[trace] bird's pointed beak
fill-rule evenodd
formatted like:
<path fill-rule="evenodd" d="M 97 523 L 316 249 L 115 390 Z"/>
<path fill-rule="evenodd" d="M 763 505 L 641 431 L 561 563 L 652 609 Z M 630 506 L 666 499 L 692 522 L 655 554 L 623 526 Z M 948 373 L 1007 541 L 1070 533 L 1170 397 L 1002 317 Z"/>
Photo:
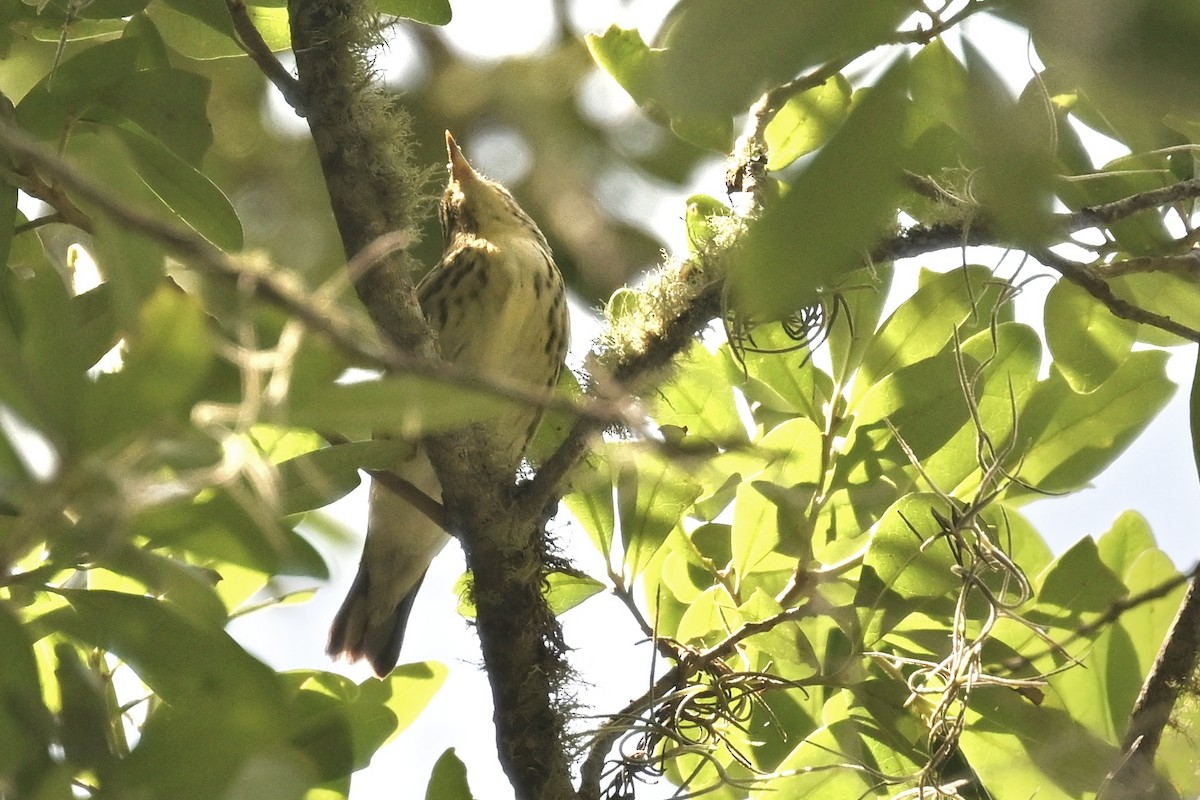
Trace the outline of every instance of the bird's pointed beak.
<path fill-rule="evenodd" d="M 476 173 L 465 157 L 451 133 L 447 130 L 445 134 L 451 179 L 456 182 L 461 182 L 475 177 Z"/>

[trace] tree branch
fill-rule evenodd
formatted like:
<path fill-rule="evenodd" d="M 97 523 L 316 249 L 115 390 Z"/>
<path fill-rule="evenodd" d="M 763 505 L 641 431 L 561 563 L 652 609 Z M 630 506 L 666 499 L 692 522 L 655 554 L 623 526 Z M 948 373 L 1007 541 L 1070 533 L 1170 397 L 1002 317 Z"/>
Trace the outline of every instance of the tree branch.
<path fill-rule="evenodd" d="M 1200 330 L 1179 323 L 1169 317 L 1146 310 L 1117 296 L 1107 282 L 1090 267 L 1060 256 L 1047 249 L 1030 251 L 1030 255 L 1082 288 L 1102 303 L 1117 317 L 1152 326 L 1200 344 Z"/>
<path fill-rule="evenodd" d="M 302 117 L 306 115 L 306 110 L 302 100 L 300 83 L 288 72 L 274 55 L 251 18 L 244 0 L 225 0 L 242 48 L 268 79 L 280 92 L 286 102 Z"/>
<path fill-rule="evenodd" d="M 1200 662 L 1200 584 L 1194 575 L 1175 619 L 1135 704 L 1122 745 L 1123 760 L 1108 777 L 1100 796 L 1110 800 L 1166 796 L 1157 790 L 1161 780 L 1154 768 L 1153 763 L 1161 737 L 1182 690 Z"/>
<path fill-rule="evenodd" d="M 989 6 L 998 5 L 997 0 L 973 0 L 949 18 L 942 20 L 935 14 L 927 10 L 923 11 L 934 20 L 934 24 L 928 28 L 919 27 L 915 30 L 902 32 L 893 39 L 893 43 L 906 43 L 925 44 L 961 23 L 974 14 L 987 10 Z"/>
<path fill-rule="evenodd" d="M 1105 279 L 1127 275 L 1156 272 L 1180 275 L 1194 279 L 1200 276 L 1200 251 L 1191 250 L 1177 255 L 1152 256 L 1129 258 L 1098 266 L 1094 270 Z"/>
<path fill-rule="evenodd" d="M 1068 230 L 1072 232 L 1091 227 L 1103 226 L 1129 217 L 1137 213 L 1157 207 L 1200 197 L 1200 179 L 1194 178 L 1176 183 L 1162 188 L 1139 193 L 1111 202 L 1089 207 L 1068 216 Z"/>
<path fill-rule="evenodd" d="M 290 0 L 289 19 L 298 75 L 300 107 L 304 108 L 325 179 L 332 210 L 348 259 L 379 237 L 394 231 L 409 231 L 416 242 L 420 210 L 428 207 L 421 190 L 429 174 L 413 166 L 410 124 L 406 116 L 399 112 L 372 82 L 365 52 L 377 37 L 374 13 L 368 4 L 354 0 Z M 412 274 L 416 267 L 405 251 L 393 254 L 356 280 L 355 289 L 377 327 L 404 351 L 434 360 L 438 351 L 414 294 Z"/>

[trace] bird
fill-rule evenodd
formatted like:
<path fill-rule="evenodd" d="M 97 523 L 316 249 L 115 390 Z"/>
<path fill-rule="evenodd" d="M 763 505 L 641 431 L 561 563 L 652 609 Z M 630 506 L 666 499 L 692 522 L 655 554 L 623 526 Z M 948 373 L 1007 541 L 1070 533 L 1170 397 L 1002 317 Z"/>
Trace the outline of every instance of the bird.
<path fill-rule="evenodd" d="M 450 132 L 446 131 L 449 178 L 438 209 L 446 248 L 437 265 L 419 281 L 416 290 L 422 311 L 437 337 L 442 358 L 485 379 L 490 375 L 536 387 L 554 387 L 562 370 L 569 340 L 569 315 L 564 282 L 543 232 L 503 186 L 474 170 Z M 327 646 L 329 656 L 368 661 L 377 676 L 387 676 L 396 665 L 413 603 L 430 564 L 451 537 L 435 521 L 378 481 L 371 482 L 366 539 L 356 577 L 331 626 Z M 471 426 L 471 434 L 486 437 L 490 463 L 516 476 L 524 450 L 540 418 L 540 408 L 516 407 L 511 411 Z M 439 500 L 442 491 L 425 451 L 418 445 L 412 456 L 391 471 L 431 498 Z"/>

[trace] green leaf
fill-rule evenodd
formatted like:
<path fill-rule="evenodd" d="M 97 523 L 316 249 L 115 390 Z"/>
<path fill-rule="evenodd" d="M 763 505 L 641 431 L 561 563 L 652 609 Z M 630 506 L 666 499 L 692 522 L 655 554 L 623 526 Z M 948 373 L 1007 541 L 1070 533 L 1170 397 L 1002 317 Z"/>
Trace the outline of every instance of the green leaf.
<path fill-rule="evenodd" d="M 448 0 L 375 0 L 380 12 L 386 14 L 408 19 L 427 24 L 440 26 L 448 24 L 452 18 L 452 9 Z"/>
<path fill-rule="evenodd" d="M 78 13 L 81 18 L 92 19 L 121 18 L 127 17 L 137 13 L 146 7 L 148 0 L 94 0 L 81 8 Z"/>
<path fill-rule="evenodd" d="M 8 367 L 21 377 L 12 381 L 12 390 L 32 402 L 32 406 L 19 406 L 15 409 L 59 447 L 69 448 L 77 444 L 81 435 L 83 400 L 88 388 L 86 376 L 86 351 L 81 346 L 76 308 L 71 302 L 69 292 L 58 272 L 47 264 L 40 266 L 17 285 L 17 300 L 24 325 L 20 333 L 19 353 L 10 352 Z"/>
<path fill-rule="evenodd" d="M 875 780 L 868 772 L 853 766 L 875 761 L 856 721 L 830 706 L 845 705 L 845 700 L 834 695 L 821 711 L 822 725 L 797 744 L 778 766 L 778 771 L 784 776 L 750 792 L 749 800 L 773 800 L 780 797 L 865 798 L 881 797 Z M 887 763 L 896 763 L 896 758 L 890 758 Z M 850 694 L 843 689 L 837 694 Z"/>
<path fill-rule="evenodd" d="M 389 433 L 408 438 L 434 433 L 494 418 L 512 408 L 514 404 L 486 391 L 468 389 L 452 383 L 415 375 L 385 377 L 377 380 L 328 385 L 299 396 L 293 396 L 289 419 L 293 424 L 318 430 Z"/>
<path fill-rule="evenodd" d="M 435 763 L 425 795 L 425 800 L 475 800 L 468 785 L 466 768 L 455 752 L 455 748 L 451 747 L 444 751 Z"/>
<path fill-rule="evenodd" d="M 1081 394 L 1089 393 L 1104 383 L 1123 362 L 1130 351 L 1137 331 L 1137 323 L 1117 318 L 1101 303 L 1084 290 L 1061 278 L 1051 289 L 1045 302 L 1044 317 L 1047 344 L 1058 368 L 1073 390 Z"/>
<path fill-rule="evenodd" d="M 294 457 L 279 464 L 281 506 L 283 514 L 294 514 L 323 507 L 347 495 L 361 483 L 360 469 L 390 469 L 414 451 L 410 442 L 387 440 L 372 440 L 333 445 Z"/>
<path fill-rule="evenodd" d="M 966 115 L 971 141 L 977 149 L 981 167 L 973 184 L 974 192 L 995 226 L 1022 242 L 1042 244 L 1055 242 L 1057 236 L 1052 210 L 1055 161 L 1052 146 L 1054 139 L 1053 118 L 1046 113 L 1044 102 L 1040 96 L 1025 104 L 1013 103 L 1003 81 L 968 39 L 962 44 L 966 58 L 967 76 Z"/>
<path fill-rule="evenodd" d="M 415 721 L 444 683 L 448 673 L 446 666 L 438 662 L 426 661 L 400 665 L 384 679 L 369 678 L 358 685 L 359 692 L 347 710 L 347 717 L 351 720 L 357 758 L 356 767 L 365 766 L 371 755 L 380 747 L 389 742 Z"/>
<path fill-rule="evenodd" d="M 700 487 L 683 470 L 669 462 L 653 457 L 640 457 L 636 463 L 621 465 L 617 487 L 617 501 L 622 542 L 625 552 L 625 563 L 630 575 L 635 576 L 642 572 L 701 491 Z"/>
<path fill-rule="evenodd" d="M 1069 629 L 1076 625 L 1087 616 L 1099 614 L 1109 609 L 1113 602 L 1127 594 L 1128 590 L 1117 575 L 1101 561 L 1096 541 L 1086 536 L 1052 563 L 1039 578 L 1035 607 L 1025 614 L 1030 620 Z"/>
<path fill-rule="evenodd" d="M 147 11 L 168 45 L 186 57 L 199 60 L 246 56 L 245 52 L 239 45 L 225 0 L 158 0 Z M 272 7 L 250 4 L 245 9 L 272 53 L 282 51 L 290 46 L 286 7 Z"/>
<path fill-rule="evenodd" d="M 147 14 L 142 12 L 132 16 L 125 25 L 122 34 L 122 38 L 132 39 L 139 44 L 139 55 L 138 66 L 148 70 L 156 70 L 170 67 L 168 49 L 159 32 Z"/>
<path fill-rule="evenodd" d="M 780 325 L 771 324 L 755 328 L 746 335 L 746 348 L 738 358 L 729 344 L 723 344 L 719 352 L 725 356 L 730 381 L 734 381 L 747 400 L 756 406 L 755 411 L 768 410 L 788 417 L 803 416 L 824 425 L 826 404 L 833 396 L 833 382 L 828 374 L 815 365 L 808 347 L 798 347 L 798 342 L 787 334 Z"/>
<path fill-rule="evenodd" d="M 946 542 L 937 538 L 942 531 L 941 525 L 934 515 L 934 509 L 944 518 L 951 516 L 943 501 L 931 494 L 914 493 L 902 497 L 887 510 L 872 531 L 870 545 L 863 562 L 863 570 L 855 601 L 862 628 L 863 646 L 870 646 L 911 614 L 920 611 L 932 614 L 936 611 L 948 611 L 951 602 L 950 593 L 960 585 L 960 579 L 955 573 L 956 562 Z"/>
<path fill-rule="evenodd" d="M 525 456 L 535 467 L 539 466 L 555 453 L 567 439 L 579 417 L 571 410 L 563 408 L 550 408 L 543 414 L 532 438 L 526 447 Z M 562 369 L 554 388 L 554 394 L 558 399 L 583 403 L 583 392 L 578 379 L 571 369 Z"/>
<path fill-rule="evenodd" d="M 921 461 L 937 452 L 969 419 L 969 411 L 961 387 L 958 362 L 954 353 L 947 351 L 941 354 L 900 368 L 875 383 L 856 408 L 853 427 L 848 437 L 869 435 L 874 439 L 885 442 L 892 438 L 891 427 Z M 963 367 L 969 375 L 976 367 L 973 359 L 963 356 Z M 906 454 L 898 453 L 896 459 L 906 459 Z"/>
<path fill-rule="evenodd" d="M 1038 384 L 1021 415 L 1018 428 L 1022 442 L 1028 442 L 1013 457 L 1013 468 L 1020 463 L 1018 475 L 1022 481 L 1044 491 L 1059 492 L 1080 488 L 1112 462 L 1160 411 L 1172 394 L 1175 386 L 1165 375 L 1166 353 L 1161 351 L 1141 351 L 1132 353 L 1105 383 L 1089 394 L 1078 394 L 1072 390 L 1061 373 L 1052 369 L 1050 376 Z M 1029 491 L 1014 483 L 1007 492 L 1008 497 L 1029 497 Z"/>
<path fill-rule="evenodd" d="M 735 403 L 733 391 L 723 359 L 708 350 L 702 342 L 696 340 L 680 358 L 681 367 L 672 380 L 659 387 L 652 416 L 661 425 L 675 425 L 685 429 L 689 435 L 703 437 L 724 446 L 735 446 L 747 440 L 747 435 Z"/>
<path fill-rule="evenodd" d="M 1058 183 L 1058 194 L 1073 211 L 1118 200 L 1135 194 L 1165 187 L 1178 179 L 1171 173 L 1169 160 L 1164 153 L 1127 155 L 1109 162 L 1098 172 L 1089 171 L 1061 179 Z M 1106 225 L 1125 252 L 1135 256 L 1159 254 L 1172 246 L 1173 240 L 1164 223 L 1161 213 L 1156 209 L 1149 209 Z"/>
<path fill-rule="evenodd" d="M 852 392 L 850 404 L 851 410 L 867 391 L 887 375 L 908 364 L 912 364 L 938 354 L 952 338 L 956 329 L 971 315 L 982 317 L 991 310 L 987 303 L 989 284 L 994 281 L 991 271 L 981 266 L 973 265 L 943 273 L 922 273 L 924 278 L 915 293 L 901 304 L 877 331 L 867 346 Z"/>
<path fill-rule="evenodd" d="M 76 316 L 80 324 L 79 335 L 84 362 L 94 365 L 120 341 L 121 334 L 118 330 L 112 299 L 112 286 L 106 282 L 72 298 L 72 303 L 76 308 Z"/>
<path fill-rule="evenodd" d="M 172 797 L 189 798 L 251 796 L 268 800 L 295 800 L 319 782 L 318 764 L 298 747 L 287 741 L 289 708 L 285 706 L 270 714 L 262 707 L 207 703 L 194 706 L 157 706 L 150 712 L 133 752 L 106 771 L 104 790 L 116 797 Z"/>
<path fill-rule="evenodd" d="M 126 77 L 114 90 L 104 106 L 92 109 L 94 118 L 120 125 L 126 120 L 133 125 L 123 124 L 134 134 L 140 133 L 150 137 L 197 169 L 213 141 L 212 127 L 206 114 L 211 82 L 209 78 L 186 70 L 164 67 L 136 72 Z"/>
<path fill-rule="evenodd" d="M 114 653 L 131 666 L 141 679 L 166 702 L 183 706 L 195 704 L 240 706 L 246 713 L 260 712 L 266 725 L 284 698 L 274 671 L 247 653 L 220 628 L 199 625 L 170 606 L 153 598 L 100 590 L 58 590 L 70 604 L 70 608 L 53 611 L 38 620 L 42 628 L 62 630 L 77 641 Z"/>
<path fill-rule="evenodd" d="M 733 143 L 733 126 L 731 115 L 679 110 L 671 94 L 661 91 L 662 50 L 649 48 L 637 30 L 625 30 L 613 25 L 601 35 L 589 34 L 586 38 L 588 49 L 596 63 L 619 83 L 636 103 L 654 118 L 667 122 L 678 137 L 698 146 L 721 152 L 728 152 Z"/>
<path fill-rule="evenodd" d="M 863 254 L 870 250 L 892 219 L 901 190 L 901 144 L 894 130 L 903 127 L 908 102 L 905 96 L 906 62 L 899 59 L 859 102 L 837 132 L 794 181 L 785 197 L 769 206 L 749 230 L 732 274 L 736 301 L 753 314 L 775 319 L 815 303 L 820 289 L 831 287 L 862 264 Z M 797 237 L 796 230 L 804 230 L 805 236 Z"/>
<path fill-rule="evenodd" d="M 45 705 L 37 665 L 29 636 L 14 613 L 10 601 L 0 601 L 0 649 L 5 654 L 0 663 L 0 739 L 6 743 L 0 750 L 0 775 L 13 777 L 16 791 L 33 792 L 40 780 L 53 766 L 50 750 L 56 735 L 53 717 Z"/>
<path fill-rule="evenodd" d="M 681 550 L 672 547 L 669 540 L 670 551 L 666 554 L 656 572 L 661 584 L 666 587 L 677 600 L 686 605 L 693 603 L 707 590 L 716 584 L 718 576 L 703 567 L 694 563 L 686 549 Z"/>
<path fill-rule="evenodd" d="M 1036 385 L 1042 354 L 1041 338 L 1031 327 L 1015 322 L 1002 322 L 992 330 L 981 331 L 962 344 L 964 363 L 968 370 L 968 381 L 975 398 L 976 418 L 967 420 L 951 439 L 924 462 L 925 472 L 933 484 L 964 500 L 977 490 L 982 473 L 978 453 L 979 437 L 978 422 L 998 452 L 1004 450 L 1021 433 L 1013 427 Z M 984 366 L 981 375 L 974 375 L 973 361 Z M 963 397 L 962 387 L 956 387 L 959 397 Z M 931 420 L 931 425 L 937 427 L 939 423 Z"/>
<path fill-rule="evenodd" d="M 1149 525 L 1143 516 L 1135 511 L 1125 511 L 1114 521 L 1110 530 L 1101 536 L 1097 544 L 1100 560 L 1118 576 L 1124 578 L 1133 563 L 1144 553 L 1155 548 L 1155 541 Z"/>
<path fill-rule="evenodd" d="M 253 513 L 226 492 L 210 490 L 189 503 L 179 503 L 151 509 L 137 516 L 132 525 L 133 533 L 146 537 L 153 547 L 179 548 L 202 559 L 215 559 L 268 575 L 286 574 L 328 578 L 328 570 L 321 556 L 305 539 L 290 528 L 277 524 L 274 515 L 257 508 Z"/>
<path fill-rule="evenodd" d="M 1177 616 L 1178 610 L 1187 590 L 1187 583 L 1180 581 L 1175 587 L 1161 596 L 1140 603 L 1124 612 L 1118 622 L 1127 632 L 1136 655 L 1136 669 L 1131 671 L 1137 678 L 1148 674 L 1156 661 L 1162 644 Z M 1130 565 L 1123 577 L 1131 596 L 1160 591 L 1166 582 L 1179 579 L 1179 573 L 1167 555 L 1156 548 L 1141 553 Z"/>
<path fill-rule="evenodd" d="M 965 134 L 968 129 L 967 110 L 968 70 L 941 38 L 936 38 L 920 48 L 911 61 L 910 85 L 915 111 L 924 117 L 942 124 L 959 134 Z"/>
<path fill-rule="evenodd" d="M 106 700 L 106 690 L 98 674 L 84 665 L 76 649 L 70 644 L 60 642 L 54 647 L 57 663 L 55 674 L 61 699 L 60 726 L 62 733 L 62 745 L 66 758 L 76 766 L 87 769 L 101 767 L 114 758 L 115 743 Z"/>
<path fill-rule="evenodd" d="M 158 243 L 102 218 L 97 218 L 93 243 L 98 266 L 107 279 L 105 285 L 110 296 L 109 300 L 116 327 L 123 330 L 136 329 L 145 303 L 164 283 L 165 254 Z"/>
<path fill-rule="evenodd" d="M 769 154 L 767 168 L 772 171 L 782 170 L 799 158 L 823 146 L 843 122 L 850 111 L 852 86 L 840 73 L 817 86 L 791 97 L 769 122 L 764 133 L 766 146 Z"/>
<path fill-rule="evenodd" d="M 1172 110 L 1196 110 L 1195 98 L 1200 95 L 1200 56 L 1185 44 L 1200 34 L 1200 20 L 1194 4 L 1185 0 L 1128 3 L 1121 0 L 1067 0 L 1051 4 L 1013 4 L 1021 23 L 1029 28 L 1038 54 L 1047 66 L 1065 73 L 1065 81 L 1087 96 L 1115 137 L 1137 152 L 1174 142 L 1162 122 L 1164 114 Z"/>
<path fill-rule="evenodd" d="M 854 371 L 859 368 L 867 348 L 873 338 L 891 287 L 894 270 L 892 264 L 880 264 L 850 273 L 838 288 L 832 301 L 827 302 L 827 311 L 829 315 L 827 344 L 833 368 L 832 376 L 839 384 L 846 385 Z"/>
<path fill-rule="evenodd" d="M 158 142 L 139 131 L 119 127 L 112 130 L 128 149 L 138 176 L 157 197 L 185 223 L 218 247 L 225 250 L 237 250 L 242 247 L 243 237 L 241 223 L 232 205 L 219 188 L 204 175 Z"/>
<path fill-rule="evenodd" d="M 1145 310 L 1165 316 L 1178 323 L 1192 327 L 1200 327 L 1200 283 L 1186 276 L 1159 272 L 1146 272 L 1118 276 L 1109 282 L 1115 295 Z M 1185 340 L 1147 324 L 1139 326 L 1137 339 L 1161 346 L 1185 344 Z"/>
<path fill-rule="evenodd" d="M 61 40 L 68 43 L 81 42 L 102 38 L 111 38 L 120 33 L 126 25 L 121 19 L 109 19 L 93 20 L 76 18 L 69 25 L 55 24 L 49 19 L 39 19 L 32 29 L 32 40 L 57 43 Z"/>
<path fill-rule="evenodd" d="M 795 556 L 807 555 L 796 551 L 798 542 L 789 540 L 794 529 L 780 527 L 781 520 L 790 520 L 798 524 L 821 477 L 822 434 L 813 421 L 800 417 L 785 422 L 773 429 L 757 443 L 757 448 L 768 460 L 767 466 L 740 484 L 737 490 L 731 538 L 732 563 L 740 581 L 753 572 L 780 568 L 782 562 L 795 563 Z M 792 558 L 777 558 L 780 545 Z"/>
<path fill-rule="evenodd" d="M 115 581 L 106 582 L 103 578 L 104 570 L 93 570 L 90 588 L 124 589 L 132 593 L 146 592 L 169 600 L 175 608 L 199 624 L 218 629 L 225 624 L 228 615 L 224 604 L 215 592 L 214 586 L 221 578 L 220 573 L 126 543 L 112 548 L 101 561 L 103 567 L 137 582 L 136 587 L 118 586 Z"/>
<path fill-rule="evenodd" d="M 115 93 L 120 84 L 135 72 L 139 51 L 139 44 L 133 40 L 119 39 L 87 48 L 62 62 L 51 76 L 47 75 L 23 97 L 16 110 L 17 121 L 23 130 L 34 136 L 58 143 L 63 130 L 80 118 L 84 117 L 93 106 L 102 105 Z"/>
<path fill-rule="evenodd" d="M 613 490 L 614 478 L 611 474 L 609 459 L 597 451 L 586 457 L 570 476 L 570 491 L 563 497 L 563 502 L 574 518 L 583 528 L 599 552 L 607 558 L 612 550 L 616 519 L 613 500 Z"/>
<path fill-rule="evenodd" d="M 589 598 L 603 591 L 606 587 L 603 583 L 586 575 L 575 575 L 558 572 L 553 572 L 545 577 L 547 602 L 554 615 L 560 615 L 582 603 Z"/>
<path fill-rule="evenodd" d="M 739 14 L 734 25 L 728 0 L 694 0 L 677 5 L 664 29 L 663 42 L 666 46 L 659 91 L 685 112 L 735 114 L 745 110 L 766 88 L 786 83 L 802 71 L 831 60 L 867 52 L 893 35 L 896 26 L 913 12 L 910 0 L 879 0 L 847 2 L 840 0 L 757 0 L 751 13 Z"/>
<path fill-rule="evenodd" d="M 729 633 L 739 628 L 743 622 L 736 603 L 725 586 L 719 584 L 710 587 L 701 593 L 699 597 L 688 605 L 672 636 L 682 643 L 695 642 L 710 645 L 727 637 Z"/>
<path fill-rule="evenodd" d="M 605 589 L 605 584 L 586 575 L 577 575 L 558 572 L 552 572 L 544 576 L 542 590 L 548 606 L 555 615 L 560 615 Z M 454 590 L 459 599 L 457 611 L 464 619 L 473 620 L 477 619 L 477 609 L 472 599 L 473 575 L 468 570 L 456 582 Z"/>
<path fill-rule="evenodd" d="M 128 435 L 164 418 L 187 419 L 194 402 L 194 393 L 204 379 L 214 356 L 202 310 L 190 296 L 163 287 L 142 308 L 137 328 L 127 334 L 127 348 L 120 371 L 100 375 L 84 394 L 88 401 L 86 442 L 89 447 L 97 448 L 121 436 Z"/>
<path fill-rule="evenodd" d="M 1058 703 L 1032 704 L 1015 691 L 995 689 L 972 694 L 967 723 L 960 741 L 963 754 L 989 794 L 998 797 L 1036 797 L 1040 800 L 1075 800 L 1095 793 L 1106 775 L 1116 764 L 1118 753 L 1113 745 L 1102 740 L 1077 723 Z"/>
<path fill-rule="evenodd" d="M 319 671 L 295 671 L 281 675 L 293 694 L 290 739 L 306 753 L 318 767 L 321 780 L 327 782 L 337 778 L 348 778 L 351 772 L 366 767 L 377 750 L 393 739 L 413 722 L 444 683 L 447 673 L 446 666 L 436 662 L 419 662 L 399 666 L 384 679 L 371 678 L 356 684 L 344 676 Z"/>
<path fill-rule="evenodd" d="M 795 672 L 799 670 L 805 675 L 811 674 L 820 666 L 812 647 L 799 623 L 792 621 L 784 621 L 772 625 L 762 632 L 749 637 L 746 641 L 748 645 L 766 654 L 772 664 L 787 665 L 789 677 L 802 677 Z M 748 600 L 739 608 L 740 615 L 750 623 L 774 619 L 785 611 L 776 600 L 760 589 L 755 589 Z"/>

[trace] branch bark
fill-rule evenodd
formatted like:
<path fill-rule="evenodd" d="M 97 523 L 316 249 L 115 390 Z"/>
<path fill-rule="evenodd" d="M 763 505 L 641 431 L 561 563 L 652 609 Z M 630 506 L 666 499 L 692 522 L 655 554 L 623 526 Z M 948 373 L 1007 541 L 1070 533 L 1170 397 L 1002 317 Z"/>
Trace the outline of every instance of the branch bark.
<path fill-rule="evenodd" d="M 1154 798 L 1170 796 L 1161 786 L 1161 779 L 1154 768 L 1154 759 L 1164 729 L 1184 687 L 1200 665 L 1200 583 L 1193 577 L 1176 617 L 1135 704 L 1122 746 L 1123 760 L 1109 776 L 1101 796 L 1109 800 L 1125 800 L 1135 798 Z"/>
<path fill-rule="evenodd" d="M 348 259 L 381 236 L 396 231 L 409 231 L 416 240 L 425 174 L 413 166 L 408 119 L 390 107 L 386 98 L 372 86 L 365 56 L 375 34 L 373 16 L 366 3 L 349 0 L 292 0 L 289 4 L 289 20 L 298 73 L 300 107 L 304 108 L 328 189 L 333 213 Z M 392 254 L 355 280 L 355 289 L 378 328 L 403 350 L 427 358 L 437 358 L 436 346 L 413 292 L 412 261 L 405 251 Z"/>

